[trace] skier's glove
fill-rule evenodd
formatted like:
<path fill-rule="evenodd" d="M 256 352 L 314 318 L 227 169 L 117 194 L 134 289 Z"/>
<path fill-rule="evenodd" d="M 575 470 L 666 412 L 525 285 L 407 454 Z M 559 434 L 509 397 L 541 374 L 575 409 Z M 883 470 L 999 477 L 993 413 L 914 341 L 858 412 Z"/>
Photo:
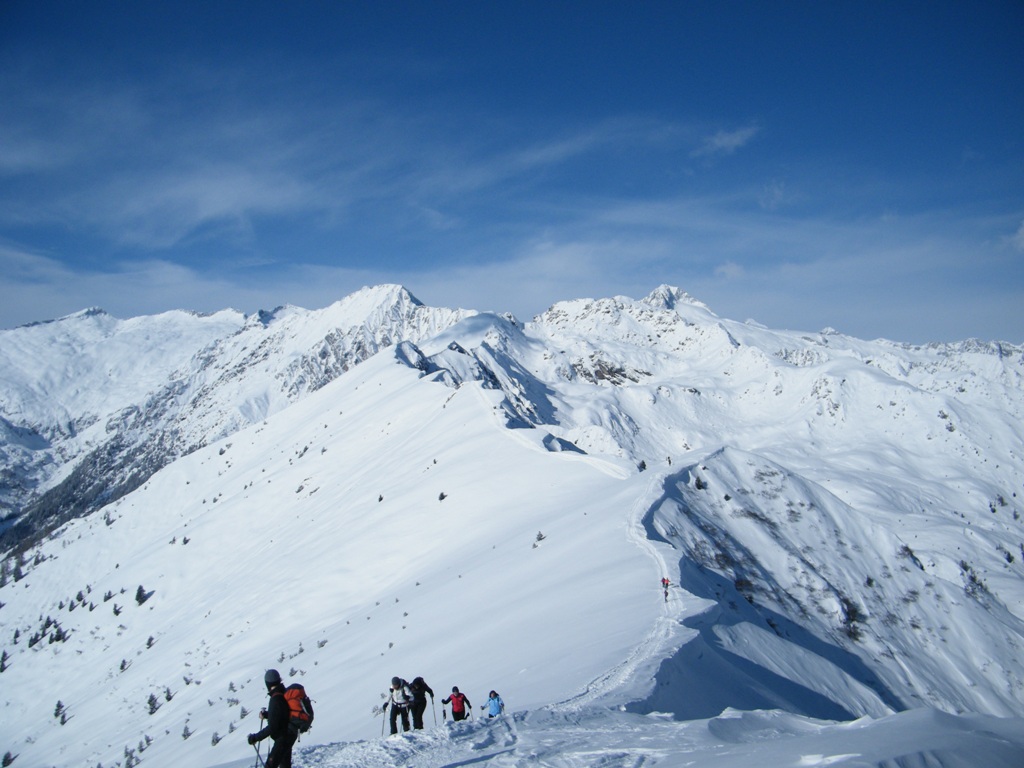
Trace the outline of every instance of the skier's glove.
<path fill-rule="evenodd" d="M 247 738 L 248 744 L 253 745 L 257 743 L 257 741 L 256 734 L 249 734 Z"/>

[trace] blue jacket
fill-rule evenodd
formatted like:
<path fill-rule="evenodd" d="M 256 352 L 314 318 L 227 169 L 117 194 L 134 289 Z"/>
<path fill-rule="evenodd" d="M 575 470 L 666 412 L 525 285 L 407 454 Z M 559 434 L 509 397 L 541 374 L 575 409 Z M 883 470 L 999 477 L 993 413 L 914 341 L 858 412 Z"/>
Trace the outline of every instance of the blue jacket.
<path fill-rule="evenodd" d="M 492 697 L 489 697 L 487 704 L 488 710 L 488 715 L 492 717 L 499 715 L 503 712 L 504 704 L 500 696 L 496 696 Z"/>

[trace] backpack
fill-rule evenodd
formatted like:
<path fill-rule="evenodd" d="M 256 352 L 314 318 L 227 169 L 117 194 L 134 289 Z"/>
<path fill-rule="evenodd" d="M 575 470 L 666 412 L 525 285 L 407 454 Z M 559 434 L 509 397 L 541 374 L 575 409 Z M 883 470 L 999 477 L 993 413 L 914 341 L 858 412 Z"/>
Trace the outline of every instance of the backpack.
<path fill-rule="evenodd" d="M 293 683 L 286 688 L 283 695 L 290 711 L 290 718 L 289 725 L 290 729 L 299 733 L 304 733 L 310 729 L 314 716 L 312 704 L 302 685 L 298 683 Z"/>
<path fill-rule="evenodd" d="M 427 685 L 422 677 L 416 677 L 412 683 L 408 687 L 413 696 L 414 700 L 419 701 L 425 701 Z"/>

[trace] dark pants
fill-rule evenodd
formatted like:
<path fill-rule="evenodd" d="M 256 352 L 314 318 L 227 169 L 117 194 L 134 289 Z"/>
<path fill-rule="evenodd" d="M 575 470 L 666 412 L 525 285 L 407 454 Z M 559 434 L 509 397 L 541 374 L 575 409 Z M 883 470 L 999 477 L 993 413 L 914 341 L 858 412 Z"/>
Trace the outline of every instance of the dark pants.
<path fill-rule="evenodd" d="M 289 734 L 277 740 L 275 740 L 269 754 L 265 764 L 266 768 L 291 768 L 292 764 L 292 748 L 297 738 L 298 734 L 289 732 Z"/>
<path fill-rule="evenodd" d="M 423 715 L 427 705 L 425 698 L 423 701 L 414 701 L 411 707 L 412 711 L 413 729 L 423 729 Z"/>
<path fill-rule="evenodd" d="M 466 710 L 460 711 L 455 711 L 453 708 L 452 713 L 452 717 L 453 721 L 460 721 L 466 718 Z"/>
<path fill-rule="evenodd" d="M 399 706 L 392 704 L 390 715 L 390 725 L 392 734 L 398 734 L 397 723 L 397 717 L 401 716 L 403 731 L 409 731 L 409 717 L 408 708 L 404 706 Z"/>

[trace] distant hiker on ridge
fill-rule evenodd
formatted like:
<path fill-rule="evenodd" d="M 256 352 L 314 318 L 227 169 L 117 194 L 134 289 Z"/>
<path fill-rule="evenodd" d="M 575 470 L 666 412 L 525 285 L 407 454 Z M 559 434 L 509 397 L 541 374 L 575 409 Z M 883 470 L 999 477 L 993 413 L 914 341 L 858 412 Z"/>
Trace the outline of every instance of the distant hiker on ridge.
<path fill-rule="evenodd" d="M 452 717 L 453 721 L 460 721 L 466 718 L 467 714 L 471 709 L 472 705 L 466 696 L 460 692 L 458 686 L 453 686 L 451 695 L 442 700 L 442 705 L 451 703 Z"/>
<path fill-rule="evenodd" d="M 496 691 L 491 690 L 489 696 L 487 704 L 483 705 L 480 709 L 488 709 L 488 718 L 493 718 L 503 713 L 504 709 L 504 705 L 503 701 Z"/>
<path fill-rule="evenodd" d="M 291 768 L 292 763 L 291 758 L 292 748 L 299 733 L 289 728 L 290 716 L 290 708 L 284 697 L 285 688 L 278 670 L 270 669 L 265 672 L 265 682 L 270 700 L 268 707 L 260 712 L 260 720 L 267 719 L 267 724 L 261 731 L 248 735 L 248 744 L 255 745 L 268 737 L 272 738 L 274 743 L 265 762 L 265 768 Z"/>
<path fill-rule="evenodd" d="M 422 677 L 416 677 L 409 686 L 411 692 L 414 700 L 411 706 L 413 724 L 413 728 L 419 730 L 423 729 L 423 714 L 427 705 L 426 696 L 429 693 L 432 703 L 434 698 L 434 693 L 431 688 L 427 685 Z M 436 724 L 436 710 L 434 710 L 435 726 Z"/>
<path fill-rule="evenodd" d="M 414 699 L 407 682 L 397 676 L 392 678 L 388 701 L 382 708 L 386 710 L 390 703 L 391 709 L 390 719 L 391 735 L 398 734 L 397 723 L 397 718 L 401 716 L 403 732 L 407 732 L 410 728 L 409 719 L 409 708 L 413 703 Z"/>

